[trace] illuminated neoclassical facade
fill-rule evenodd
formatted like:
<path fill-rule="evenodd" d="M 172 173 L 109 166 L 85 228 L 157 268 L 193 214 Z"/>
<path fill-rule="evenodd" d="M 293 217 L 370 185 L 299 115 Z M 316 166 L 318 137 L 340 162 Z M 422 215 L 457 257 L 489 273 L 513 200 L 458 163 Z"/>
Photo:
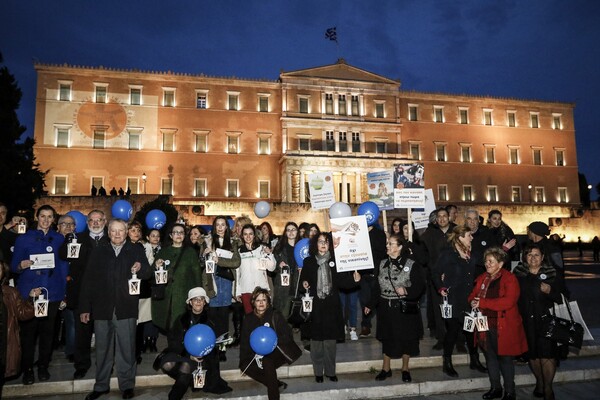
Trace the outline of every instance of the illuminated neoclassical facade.
<path fill-rule="evenodd" d="M 338 200 L 359 204 L 366 200 L 366 173 L 393 168 L 394 164 L 416 159 L 424 163 L 426 186 L 433 190 L 437 204 L 484 205 L 489 208 L 527 205 L 560 206 L 578 205 L 579 199 L 573 104 L 567 103 L 403 91 L 400 82 L 348 65 L 343 59 L 334 64 L 280 74 L 277 81 L 255 80 L 162 72 L 36 64 L 38 77 L 35 131 L 35 154 L 43 170 L 50 169 L 46 186 L 52 196 L 89 194 L 91 186 L 130 190 L 134 193 L 172 194 L 175 204 L 202 205 L 211 202 L 250 203 L 262 198 L 274 203 L 301 203 L 308 202 L 307 175 L 315 171 L 333 171 Z"/>

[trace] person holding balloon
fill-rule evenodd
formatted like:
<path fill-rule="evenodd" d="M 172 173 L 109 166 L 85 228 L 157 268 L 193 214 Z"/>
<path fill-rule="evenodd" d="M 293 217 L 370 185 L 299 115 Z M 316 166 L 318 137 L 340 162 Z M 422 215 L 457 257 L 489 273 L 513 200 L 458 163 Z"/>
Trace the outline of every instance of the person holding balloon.
<path fill-rule="evenodd" d="M 267 387 L 268 400 L 276 400 L 280 398 L 280 390 L 287 388 L 287 383 L 278 380 L 276 369 L 285 364 L 290 365 L 301 356 L 302 351 L 294 341 L 292 331 L 282 314 L 272 308 L 271 298 L 267 289 L 258 287 L 252 293 L 251 299 L 253 311 L 245 316 L 242 327 L 240 342 L 240 359 L 239 366 L 240 370 L 251 378 Z"/>
<path fill-rule="evenodd" d="M 157 270 L 163 267 L 167 272 L 167 281 L 164 296 L 162 299 L 153 298 L 151 307 L 153 323 L 164 332 L 168 332 L 177 316 L 182 314 L 185 310 L 185 295 L 189 290 L 202 284 L 202 277 L 195 251 L 190 246 L 184 246 L 185 232 L 185 226 L 176 222 L 169 231 L 171 245 L 161 248 L 155 258 L 153 266 Z"/>
<path fill-rule="evenodd" d="M 187 292 L 186 311 L 177 317 L 167 335 L 168 347 L 158 355 L 154 366 L 156 370 L 160 369 L 176 381 L 173 385 L 168 395 L 168 400 L 177 400 L 183 398 L 193 381 L 192 371 L 200 364 L 206 373 L 204 386 L 202 390 L 209 393 L 220 394 L 231 392 L 232 388 L 221 378 L 219 362 L 218 351 L 215 347 L 214 323 L 209 319 L 209 298 L 205 290 L 201 287 L 194 287 Z"/>
<path fill-rule="evenodd" d="M 333 241 L 330 233 L 321 232 L 310 240 L 309 255 L 304 261 L 304 265 L 301 271 L 300 280 L 303 290 L 308 292 L 313 298 L 311 317 L 308 328 L 310 339 L 310 351 L 313 367 L 316 382 L 323 382 L 323 373 L 331 381 L 336 382 L 338 379 L 336 375 L 336 340 L 344 340 L 344 322 L 339 292 L 339 288 L 350 289 L 357 286 L 361 278 L 358 272 L 337 272 L 333 248 Z"/>
<path fill-rule="evenodd" d="M 294 222 L 288 221 L 285 226 L 283 234 L 274 249 L 274 253 L 276 261 L 276 267 L 274 271 L 273 284 L 273 308 L 281 312 L 286 320 L 289 316 L 290 303 L 295 294 L 295 290 L 298 281 L 299 271 L 294 254 L 294 247 L 299 240 L 298 229 L 298 225 Z M 286 283 L 282 277 L 282 274 L 288 274 L 288 279 Z"/>

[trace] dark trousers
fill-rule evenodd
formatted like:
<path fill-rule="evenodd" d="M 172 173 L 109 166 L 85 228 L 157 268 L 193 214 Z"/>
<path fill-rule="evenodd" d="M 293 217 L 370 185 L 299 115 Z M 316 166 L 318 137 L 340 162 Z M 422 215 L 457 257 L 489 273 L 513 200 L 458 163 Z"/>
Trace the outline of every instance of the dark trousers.
<path fill-rule="evenodd" d="M 515 372 L 512 356 L 502 356 L 498 355 L 497 346 L 497 330 L 491 330 L 487 332 L 487 345 L 484 353 L 486 361 L 491 388 L 496 389 L 500 389 L 502 388 L 500 376 L 503 376 L 504 384 L 505 393 L 515 395 L 515 384 L 514 380 Z"/>
<path fill-rule="evenodd" d="M 268 400 L 277 400 L 280 398 L 279 385 L 276 369 L 285 363 L 285 360 L 282 354 L 278 351 L 274 351 L 274 352 L 262 358 L 262 363 L 263 369 L 259 369 L 255 359 L 246 370 L 246 375 L 267 387 Z"/>
<path fill-rule="evenodd" d="M 229 306 L 224 306 L 220 307 L 209 307 L 208 312 L 209 320 L 213 321 L 215 328 L 215 333 L 216 337 L 218 337 L 225 333 L 229 333 Z"/>
<path fill-rule="evenodd" d="M 91 340 L 93 332 L 93 328 L 94 324 L 93 320 L 86 324 L 82 323 L 80 319 L 80 310 L 74 310 L 75 338 L 74 366 L 76 370 L 88 370 L 91 366 Z"/>
<path fill-rule="evenodd" d="M 48 303 L 48 316 L 41 318 L 34 317 L 33 319 L 26 321 L 20 323 L 20 334 L 22 354 L 21 367 L 24 372 L 32 368 L 34 363 L 35 349 L 36 342 L 39 338 L 39 343 L 38 368 L 48 368 L 52 355 L 55 324 L 58 312 L 60 301 Z"/>
<path fill-rule="evenodd" d="M 463 326 L 464 320 L 461 316 L 461 318 L 457 318 L 445 319 L 446 333 L 443 340 L 443 355 L 447 357 L 451 356 L 458 337 L 461 332 L 464 333 L 465 338 L 467 347 L 470 354 L 474 353 L 476 349 L 474 345 L 474 338 L 473 333 L 462 330 Z"/>
<path fill-rule="evenodd" d="M 198 363 L 192 360 L 188 357 L 184 357 L 175 353 L 167 353 L 163 358 L 161 366 L 163 371 L 175 380 L 175 382 L 169 394 L 169 400 L 175 400 L 183 398 L 192 382 L 192 372 L 197 368 Z M 211 391 L 217 390 L 223 383 L 220 373 L 220 368 L 218 354 L 218 350 L 214 350 L 202 359 L 202 367 L 205 372 L 205 382 L 204 389 Z"/>

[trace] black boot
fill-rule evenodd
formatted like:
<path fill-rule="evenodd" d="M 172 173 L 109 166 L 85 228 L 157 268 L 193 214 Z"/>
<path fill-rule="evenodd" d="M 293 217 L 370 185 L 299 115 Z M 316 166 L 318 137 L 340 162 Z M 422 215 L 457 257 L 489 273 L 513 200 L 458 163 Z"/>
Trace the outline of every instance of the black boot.
<path fill-rule="evenodd" d="M 141 347 L 141 353 L 146 353 L 147 350 L 149 350 L 149 345 L 150 337 L 145 337 L 142 342 Z"/>
<path fill-rule="evenodd" d="M 171 389 L 168 395 L 168 400 L 179 400 L 183 398 L 188 389 L 192 384 L 193 379 L 192 374 L 185 374 L 180 372 L 176 379 L 174 384 Z"/>
<path fill-rule="evenodd" d="M 157 338 L 155 337 L 149 337 L 148 340 L 148 351 L 151 352 L 158 352 L 157 345 Z"/>
<path fill-rule="evenodd" d="M 480 360 L 479 359 L 479 355 L 477 351 L 470 353 L 470 369 L 475 370 L 476 370 L 483 373 L 487 373 L 487 368 L 481 364 Z"/>
<path fill-rule="evenodd" d="M 450 377 L 454 377 L 452 378 L 458 377 L 458 374 L 454 368 L 452 363 L 452 359 L 451 356 L 444 356 L 443 359 L 443 373 L 444 373 Z"/>

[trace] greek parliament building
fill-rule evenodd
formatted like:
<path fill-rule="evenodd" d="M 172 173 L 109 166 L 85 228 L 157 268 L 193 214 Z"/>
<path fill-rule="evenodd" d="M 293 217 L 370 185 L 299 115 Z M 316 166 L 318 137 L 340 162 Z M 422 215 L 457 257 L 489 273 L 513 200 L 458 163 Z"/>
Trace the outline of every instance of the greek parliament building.
<path fill-rule="evenodd" d="M 307 176 L 316 171 L 333 171 L 337 199 L 355 205 L 368 200 L 366 173 L 393 169 L 394 164 L 417 161 L 424 163 L 426 188 L 432 188 L 437 205 L 456 204 L 462 209 L 474 206 L 484 213 L 493 208 L 503 209 L 507 217 L 525 213 L 541 215 L 542 220 L 554 216 L 569 217 L 569 210 L 580 203 L 573 112 L 574 104 L 489 97 L 404 91 L 399 82 L 350 65 L 341 59 L 334 64 L 281 73 L 276 81 L 177 73 L 59 65 L 35 64 L 38 78 L 35 125 L 35 155 L 43 170 L 49 170 L 46 183 L 50 196 L 89 196 L 91 186 L 129 190 L 134 194 L 172 194 L 172 202 L 183 210 L 191 223 L 202 216 L 251 214 L 254 203 L 262 198 L 273 205 L 277 227 L 290 217 L 296 221 L 311 220 Z"/>

